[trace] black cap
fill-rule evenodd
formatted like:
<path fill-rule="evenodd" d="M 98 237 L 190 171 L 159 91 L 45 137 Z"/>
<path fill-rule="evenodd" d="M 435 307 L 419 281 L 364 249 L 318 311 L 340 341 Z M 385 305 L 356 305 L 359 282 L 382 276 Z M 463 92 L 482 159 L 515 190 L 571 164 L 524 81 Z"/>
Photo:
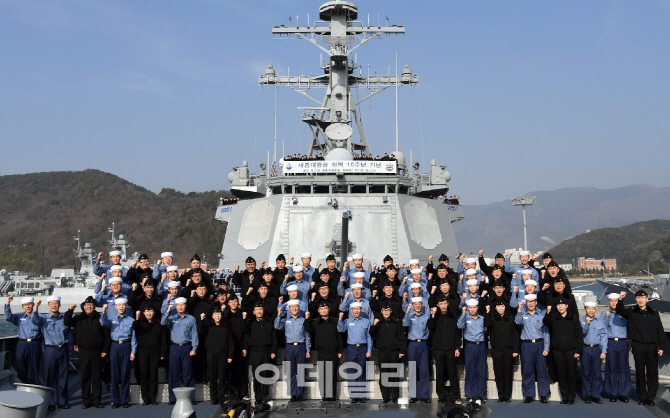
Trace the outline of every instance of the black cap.
<path fill-rule="evenodd" d="M 506 306 L 505 301 L 502 299 L 497 299 L 494 304 L 495 306 L 499 306 L 501 305 Z"/>
<path fill-rule="evenodd" d="M 252 257 L 250 256 L 246 258 L 245 263 L 254 263 L 257 261 Z"/>
<path fill-rule="evenodd" d="M 221 306 L 219 305 L 215 306 L 214 306 L 212 314 L 213 313 L 222 313 L 221 308 Z"/>
<path fill-rule="evenodd" d="M 494 282 L 494 287 L 500 286 L 501 287 L 505 287 L 505 282 L 503 280 L 499 279 Z"/>
<path fill-rule="evenodd" d="M 386 270 L 394 270 L 395 272 L 396 268 L 393 264 L 389 264 L 386 268 Z"/>
<path fill-rule="evenodd" d="M 335 258 L 333 254 L 329 254 L 326 258 L 326 261 L 335 260 Z"/>
<path fill-rule="evenodd" d="M 564 281 L 563 277 L 557 276 L 559 277 L 554 278 L 553 283 L 565 283 L 565 279 Z"/>
<path fill-rule="evenodd" d="M 550 253 L 546 252 L 542 255 L 542 259 L 553 259 L 552 255 Z"/>
<path fill-rule="evenodd" d="M 329 307 L 329 306 L 325 300 L 321 300 L 319 303 L 318 307 Z"/>
<path fill-rule="evenodd" d="M 392 262 L 393 262 L 393 258 L 389 255 L 386 255 L 383 260 L 385 262 L 389 261 Z"/>
<path fill-rule="evenodd" d="M 261 283 L 258 285 L 258 289 L 263 288 L 268 288 L 267 284 L 265 283 Z"/>
<path fill-rule="evenodd" d="M 560 298 L 556 301 L 556 305 L 562 304 L 566 304 L 567 306 L 568 302 L 565 299 L 561 298 Z"/>
<path fill-rule="evenodd" d="M 227 295 L 228 293 L 228 291 L 223 289 L 218 289 L 217 294 L 216 292 L 217 296 L 220 295 Z"/>
<path fill-rule="evenodd" d="M 148 272 L 143 272 L 139 277 L 140 281 L 146 278 L 147 279 L 152 279 L 152 274 Z"/>
<path fill-rule="evenodd" d="M 449 259 L 447 255 L 445 254 L 441 254 L 438 260 L 438 261 L 442 262 L 443 261 L 449 261 Z"/>
<path fill-rule="evenodd" d="M 193 254 L 195 255 L 191 257 L 190 261 L 195 261 L 193 260 L 201 261 L 201 259 L 198 255 L 197 253 L 195 254 Z"/>
<path fill-rule="evenodd" d="M 389 280 L 385 280 L 382 285 L 382 288 L 388 286 L 392 286 L 393 288 L 393 283 Z"/>
<path fill-rule="evenodd" d="M 155 312 L 155 311 L 152 305 L 147 301 L 147 302 L 142 303 L 140 307 L 140 311 L 145 311 L 150 310 Z"/>
<path fill-rule="evenodd" d="M 503 254 L 499 253 L 498 253 L 495 255 L 495 259 L 503 259 L 505 258 Z"/>
<path fill-rule="evenodd" d="M 254 308 L 259 307 L 264 308 L 264 306 L 262 302 L 262 301 L 259 300 L 255 302 L 254 307 Z"/>
<path fill-rule="evenodd" d="M 146 253 L 142 253 L 139 257 L 138 260 L 148 260 L 149 258 L 147 254 Z"/>
<path fill-rule="evenodd" d="M 445 283 L 451 285 L 451 283 L 447 277 L 440 279 L 440 285 Z"/>
<path fill-rule="evenodd" d="M 144 283 L 143 287 L 151 286 L 156 287 L 157 283 L 157 281 L 156 280 L 152 278 L 148 278 Z"/>
<path fill-rule="evenodd" d="M 269 267 L 267 268 L 263 271 L 263 274 L 273 275 L 273 269 Z"/>
<path fill-rule="evenodd" d="M 503 268 L 502 266 L 495 264 L 496 265 L 492 266 L 492 270 L 502 270 Z"/>
<path fill-rule="evenodd" d="M 279 254 L 276 258 L 276 261 L 286 261 L 286 259 L 284 255 L 283 254 Z"/>
<path fill-rule="evenodd" d="M 437 266 L 437 270 L 447 270 L 447 266 L 441 263 Z"/>
<path fill-rule="evenodd" d="M 389 301 L 384 301 L 382 304 L 381 310 L 382 309 L 392 309 L 391 305 Z"/>
<path fill-rule="evenodd" d="M 319 282 L 316 286 L 317 288 L 321 288 L 324 287 L 328 288 L 328 284 L 324 282 Z"/>
<path fill-rule="evenodd" d="M 191 275 L 198 273 L 202 275 L 204 272 L 201 268 L 197 267 L 199 268 L 195 268 L 191 270 Z"/>
<path fill-rule="evenodd" d="M 646 291 L 641 289 L 639 290 L 635 293 L 636 298 L 638 296 L 648 296 Z"/>
<path fill-rule="evenodd" d="M 553 260 L 549 262 L 547 266 L 548 267 L 559 267 L 557 263 L 552 259 Z"/>
<path fill-rule="evenodd" d="M 197 288 L 206 287 L 206 284 L 203 282 L 201 282 L 197 284 L 196 287 Z"/>
<path fill-rule="evenodd" d="M 437 302 L 441 302 L 446 301 L 448 302 L 448 299 L 446 295 L 442 294 L 440 294 L 437 299 Z"/>
<path fill-rule="evenodd" d="M 94 300 L 93 296 L 89 296 L 84 300 L 83 304 L 91 303 L 95 304 L 95 300 Z"/>
<path fill-rule="evenodd" d="M 321 270 L 320 275 L 328 275 L 329 277 L 330 273 L 329 270 L 326 268 L 325 268 Z"/>

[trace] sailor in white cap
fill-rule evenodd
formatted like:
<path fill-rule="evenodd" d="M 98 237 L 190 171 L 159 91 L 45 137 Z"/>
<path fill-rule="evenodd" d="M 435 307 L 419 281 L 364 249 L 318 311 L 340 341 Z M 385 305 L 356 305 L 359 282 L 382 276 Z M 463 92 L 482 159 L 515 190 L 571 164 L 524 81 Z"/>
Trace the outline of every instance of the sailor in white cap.
<path fill-rule="evenodd" d="M 458 293 L 462 295 L 468 291 L 467 282 L 469 280 L 476 280 L 479 287 L 481 284 L 482 278 L 479 272 L 474 268 L 468 268 L 461 274 L 459 278 L 458 289 Z"/>
<path fill-rule="evenodd" d="M 311 282 L 305 279 L 305 271 L 304 266 L 294 266 L 293 269 L 293 279 L 292 281 L 289 274 L 286 275 L 283 282 L 281 283 L 280 290 L 280 295 L 287 295 L 289 285 L 290 286 L 296 286 L 298 293 L 297 299 L 302 300 L 306 306 L 309 302 L 309 292 L 311 288 Z"/>
<path fill-rule="evenodd" d="M 303 281 L 310 282 L 317 278 L 315 276 L 316 270 L 311 264 L 312 254 L 308 252 L 300 253 L 301 263 L 298 267 L 302 267 L 303 275 Z M 288 270 L 288 274 L 289 278 L 293 278 L 295 269 L 296 266 L 293 266 L 294 260 L 293 256 L 290 259 L 290 263 L 292 266 Z"/>
<path fill-rule="evenodd" d="M 421 298 L 423 305 L 424 306 L 428 307 L 428 301 L 429 295 L 424 289 L 422 284 L 417 282 L 412 282 L 409 287 L 408 291 L 402 302 L 402 307 L 403 311 L 407 311 L 408 305 L 412 305 L 412 300 L 416 298 Z"/>
<path fill-rule="evenodd" d="M 462 308 L 462 313 L 457 322 L 457 327 L 463 330 L 465 362 L 465 396 L 469 399 L 475 396 L 482 398 L 486 398 L 487 394 L 486 361 L 486 344 L 484 338 L 485 331 L 484 316 L 478 313 L 479 307 L 479 302 L 475 299 L 470 299 L 466 301 L 466 306 Z"/>
<path fill-rule="evenodd" d="M 162 317 L 167 311 L 169 306 L 174 306 L 176 298 L 178 298 L 181 290 L 181 285 L 179 281 L 174 280 L 167 282 L 167 287 L 168 291 L 163 293 L 164 299 L 163 297 L 160 313 Z"/>
<path fill-rule="evenodd" d="M 298 376 L 299 364 L 303 364 L 310 358 L 311 344 L 311 338 L 310 333 L 305 331 L 305 317 L 300 314 L 300 300 L 294 299 L 287 302 L 287 304 L 290 314 L 287 316 L 282 315 L 282 308 L 279 308 L 278 316 L 275 318 L 274 327 L 279 330 L 284 330 L 286 340 L 285 347 L 285 361 L 289 362 L 290 368 L 289 382 L 290 388 L 291 402 L 302 401 L 304 395 L 305 387 L 298 384 Z"/>
<path fill-rule="evenodd" d="M 340 312 L 348 312 L 349 316 L 353 316 L 353 312 L 351 307 L 354 303 L 361 308 L 361 313 L 360 315 L 364 318 L 371 319 L 373 314 L 370 308 L 370 304 L 368 300 L 363 297 L 363 285 L 360 283 L 355 283 L 350 286 L 351 293 L 350 297 L 344 298 L 340 304 L 339 309 Z"/>
<path fill-rule="evenodd" d="M 161 321 L 161 325 L 167 327 L 170 332 L 170 336 L 171 346 L 169 352 L 169 369 L 168 382 L 169 404 L 173 406 L 177 400 L 172 390 L 178 387 L 181 380 L 185 387 L 194 387 L 193 370 L 193 364 L 192 360 L 196 353 L 199 342 L 197 328 L 197 324 L 195 318 L 187 313 L 187 298 L 180 297 L 175 299 L 174 309 L 172 306 L 168 306 L 167 314 L 162 316 Z M 195 401 L 193 393 L 190 400 Z"/>
<path fill-rule="evenodd" d="M 348 282 L 342 279 L 338 282 L 337 288 L 337 292 L 340 297 L 345 298 L 354 298 L 353 294 L 350 287 L 354 284 L 360 284 L 362 287 L 362 297 L 365 299 L 370 300 L 371 296 L 370 290 L 366 288 L 364 283 L 365 279 L 365 273 L 356 271 L 353 276 L 354 283 L 349 286 L 349 290 L 344 287 Z"/>
<path fill-rule="evenodd" d="M 532 279 L 539 283 L 540 281 L 540 277 L 538 271 L 529 264 L 531 256 L 529 251 L 520 251 L 520 257 L 521 265 L 510 266 L 509 272 L 516 278 L 520 280 L 521 270 L 530 270 L 532 275 Z M 521 288 L 522 286 L 518 286 Z"/>
<path fill-rule="evenodd" d="M 527 281 L 531 280 L 535 283 L 536 289 L 539 283 L 533 276 L 533 271 L 537 272 L 531 267 L 526 269 L 518 269 L 516 276 L 512 278 L 511 284 L 513 293 L 515 290 L 513 289 L 524 289 Z"/>
<path fill-rule="evenodd" d="M 160 282 L 164 280 L 167 274 L 167 267 L 171 266 L 173 262 L 174 254 L 171 252 L 161 252 L 161 259 L 157 260 L 157 261 L 152 274 L 153 278 Z"/>
<path fill-rule="evenodd" d="M 516 324 L 521 327 L 521 347 L 522 393 L 524 397 L 524 403 L 529 403 L 533 401 L 536 395 L 535 381 L 537 381 L 537 392 L 542 403 L 547 403 L 550 392 L 550 382 L 547 367 L 547 356 L 549 355 L 550 341 L 548 328 L 542 323 L 546 312 L 537 309 L 537 294 L 526 294 L 524 301 L 519 301 L 519 307 L 515 319 Z"/>
<path fill-rule="evenodd" d="M 109 266 L 108 272 L 95 283 L 94 289 L 94 293 L 97 293 L 102 290 L 103 292 L 108 287 L 111 279 L 114 278 L 118 278 L 122 283 L 122 288 L 124 292 L 128 292 L 131 288 L 129 283 L 126 283 L 124 276 L 125 272 L 125 268 L 119 265 Z"/>
<path fill-rule="evenodd" d="M 359 273 L 364 273 L 364 279 L 363 283 L 365 288 L 369 288 L 370 284 L 370 271 L 364 269 L 363 264 L 363 254 L 357 253 L 352 256 L 353 268 L 349 269 L 350 265 L 348 261 L 344 263 L 342 275 L 345 278 L 349 285 L 355 284 L 354 274 Z"/>
<path fill-rule="evenodd" d="M 631 389 L 631 380 L 629 360 L 628 327 L 628 320 L 616 313 L 616 307 L 620 297 L 620 293 L 611 293 L 607 295 L 609 308 L 600 314 L 600 319 L 606 328 L 608 341 L 605 368 L 604 388 L 606 392 L 610 394 L 610 402 L 620 401 L 626 403 L 629 401 L 627 396 Z"/>
<path fill-rule="evenodd" d="M 41 352 L 40 347 L 42 335 L 39 324 L 40 324 L 39 316 L 34 310 L 36 303 L 33 297 L 25 297 L 20 300 L 24 312 L 15 314 L 12 313 L 10 305 L 14 296 L 8 296 L 4 312 L 4 316 L 5 320 L 17 326 L 19 333 L 19 340 L 17 343 L 15 355 L 18 377 L 24 383 L 40 385 L 39 372 L 39 367 L 41 356 Z M 37 306 L 42 302 L 38 299 Z"/>
<path fill-rule="evenodd" d="M 299 313 L 303 316 L 308 310 L 308 303 L 306 303 L 301 299 L 299 297 L 300 292 L 298 284 L 293 283 L 293 284 L 286 286 L 286 294 L 288 297 L 287 301 L 280 305 L 283 315 L 286 316 L 290 315 L 289 307 L 288 303 L 294 304 L 296 300 L 299 307 Z M 287 299 L 285 296 L 285 300 Z"/>
<path fill-rule="evenodd" d="M 584 304 L 585 314 L 580 320 L 584 336 L 584 347 L 581 355 L 582 379 L 583 398 L 585 403 L 593 403 L 601 404 L 602 378 L 601 370 L 602 360 L 606 359 L 608 347 L 607 331 L 606 326 L 599 318 L 595 318 L 597 303 L 593 301 L 586 301 Z"/>
<path fill-rule="evenodd" d="M 525 287 L 520 289 L 516 285 L 512 292 L 512 296 L 510 300 L 510 307 L 517 309 L 519 302 L 525 300 L 525 294 L 537 294 L 537 289 L 538 283 L 534 280 L 529 278 L 529 279 L 525 281 Z M 539 307 L 542 309 L 545 309 L 544 305 Z"/>
<path fill-rule="evenodd" d="M 341 305 L 338 326 L 339 333 L 347 333 L 347 363 L 355 363 L 359 366 L 359 370 L 352 368 L 347 368 L 345 372 L 351 376 L 357 376 L 355 379 L 348 379 L 349 397 L 353 403 L 365 403 L 368 390 L 366 360 L 371 358 L 372 346 L 372 339 L 369 332 L 371 324 L 370 318 L 363 317 L 362 312 L 364 305 L 365 300 L 351 302 L 349 305 L 349 315 L 347 319 L 344 318 L 345 314 Z"/>
<path fill-rule="evenodd" d="M 409 390 L 410 402 L 417 402 L 419 399 L 426 403 L 430 403 L 430 387 L 429 366 L 430 356 L 427 343 L 429 335 L 429 331 L 427 327 L 427 323 L 430 317 L 430 312 L 423 298 L 414 296 L 410 298 L 411 305 L 407 305 L 406 310 L 406 314 L 403 320 L 403 326 L 409 329 L 407 335 L 408 345 L 407 352 L 408 362 L 413 362 L 417 372 L 416 378 L 409 380 Z"/>
<path fill-rule="evenodd" d="M 406 276 L 404 277 L 401 285 L 398 291 L 399 295 L 404 297 L 405 293 L 409 293 L 410 287 L 413 283 L 419 283 L 421 286 L 423 291 L 426 291 L 425 281 L 423 279 L 423 269 L 416 267 L 410 270 L 411 278 Z M 407 296 L 410 297 L 410 295 Z"/>
<path fill-rule="evenodd" d="M 44 363 L 46 366 L 46 384 L 53 389 L 49 402 L 48 410 L 53 411 L 57 408 L 64 409 L 68 409 L 69 398 L 68 393 L 69 352 L 73 349 L 73 341 L 70 327 L 64 324 L 65 315 L 60 313 L 61 297 L 56 295 L 52 295 L 47 298 L 47 304 L 50 312 L 46 314 L 39 314 L 40 324 L 40 328 L 44 337 Z M 37 314 L 37 307 L 35 311 Z"/>
<path fill-rule="evenodd" d="M 179 277 L 179 267 L 176 265 L 171 265 L 165 268 L 166 273 L 161 276 L 163 276 L 162 281 L 159 281 L 157 288 L 161 290 L 159 294 L 163 299 L 167 298 L 169 291 L 169 283 L 175 281 L 179 282 L 180 286 L 179 292 L 181 293 L 181 281 Z M 160 278 L 155 280 L 162 280 Z"/>
<path fill-rule="evenodd" d="M 99 252 L 96 259 L 93 260 L 93 273 L 100 277 L 106 273 L 109 277 L 109 270 L 112 266 L 116 265 L 120 265 L 121 260 L 122 252 L 117 250 L 109 251 L 109 257 L 111 265 L 107 266 L 102 266 L 101 264 L 104 254 L 103 252 Z M 124 267 L 122 267 L 122 273 L 121 277 L 125 278 L 128 270 Z"/>
<path fill-rule="evenodd" d="M 104 284 L 101 290 L 95 294 L 95 301 L 96 307 L 107 307 L 105 312 L 109 319 L 112 320 L 116 317 L 117 313 L 115 305 L 115 301 L 120 298 L 127 299 L 128 291 L 128 286 L 122 283 L 121 278 L 114 275 L 120 272 L 117 270 L 112 271 L 113 276 L 109 280 L 109 289 Z M 133 311 L 131 307 L 127 307 L 126 316 L 133 316 Z"/>
<path fill-rule="evenodd" d="M 131 361 L 133 361 L 136 353 L 137 345 L 133 327 L 134 318 L 126 312 L 128 299 L 121 297 L 115 299 L 115 307 L 116 315 L 111 318 L 105 314 L 109 305 L 103 306 L 103 314 L 100 319 L 101 325 L 106 328 L 110 329 L 111 340 L 110 355 L 111 392 L 110 399 L 112 408 L 118 408 L 120 405 L 127 409 L 130 405 L 130 381 Z"/>
<path fill-rule="evenodd" d="M 461 309 L 466 306 L 468 300 L 474 300 L 478 303 L 481 296 L 480 290 L 478 284 L 477 278 L 469 278 L 465 283 L 465 291 L 461 295 L 461 301 L 459 305 Z M 475 275 L 471 275 L 467 277 L 475 277 Z"/>

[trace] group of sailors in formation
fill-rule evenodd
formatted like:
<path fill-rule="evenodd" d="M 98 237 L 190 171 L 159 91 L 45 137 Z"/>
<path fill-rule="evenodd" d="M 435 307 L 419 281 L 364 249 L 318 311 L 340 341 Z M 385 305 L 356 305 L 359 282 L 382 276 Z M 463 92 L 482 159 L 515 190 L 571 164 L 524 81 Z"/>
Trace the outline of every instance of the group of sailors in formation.
<path fill-rule="evenodd" d="M 271 374 L 266 365 L 276 363 L 278 348 L 284 345 L 291 401 L 303 400 L 305 388 L 298 384 L 299 365 L 305 363 L 316 349 L 320 392 L 323 400 L 335 400 L 340 358 L 360 366 L 348 383 L 351 402 L 367 402 L 366 364 L 375 348 L 380 369 L 379 386 L 383 403 L 398 402 L 400 376 L 383 379 L 386 372 L 410 365 L 410 402 L 431 402 L 430 378 L 431 356 L 435 365 L 436 395 L 440 401 L 462 397 L 456 359 L 465 357 L 465 396 L 470 399 L 487 399 L 487 349 L 490 345 L 499 403 L 511 401 L 514 361 L 520 356 L 524 402 L 548 402 L 551 381 L 558 381 L 562 404 L 574 404 L 577 392 L 577 358 L 580 362 L 584 403 L 602 403 L 601 361 L 606 363 L 604 386 L 611 402 L 627 402 L 631 386 L 628 352 L 632 347 L 636 368 L 636 386 L 639 403 L 653 406 L 658 387 L 658 357 L 663 353 L 665 338 L 659 314 L 647 305 L 647 295 L 642 289 L 635 294 L 636 305 L 629 309 L 622 304 L 625 293 L 608 295 L 609 307 L 596 318 L 596 303 L 585 302 L 585 315 L 580 318 L 568 278 L 546 252 L 538 269 L 528 252 L 521 254 L 521 265 L 510 266 L 509 259 L 498 253 L 492 266 L 487 265 L 481 250 L 478 259 L 461 256 L 455 270 L 450 267 L 447 255 L 441 255 L 436 267 L 431 256 L 423 268 L 417 259 L 398 265 L 387 255 L 382 265 L 363 268 L 363 256 L 356 253 L 340 272 L 332 255 L 327 256 L 325 267 L 311 265 L 311 253 L 302 253 L 298 264 L 279 255 L 274 269 L 260 265 L 251 257 L 228 278 L 214 278 L 200 268 L 200 259 L 196 254 L 180 275 L 171 252 L 163 253 L 153 270 L 145 253 L 129 268 L 120 266 L 120 252 L 112 251 L 109 266 L 101 266 L 102 252 L 93 266 L 100 277 L 93 296 L 86 297 L 76 315 L 74 303 L 62 314 L 59 295 L 48 297 L 48 313 L 38 313 L 41 300 L 21 298 L 23 313 L 11 313 L 9 297 L 5 306 L 5 318 L 19 327 L 16 361 L 18 376 L 25 383 L 40 384 L 38 372 L 41 355 L 45 357 L 47 385 L 54 388 L 48 409 L 68 408 L 67 373 L 71 349 L 78 353 L 83 408 L 101 407 L 101 381 L 111 383 L 111 408 L 130 407 L 130 364 L 134 362 L 144 405 L 157 404 L 158 368 L 162 361 L 168 369 L 169 403 L 176 402 L 172 388 L 208 380 L 212 403 L 249 396 L 248 366 L 252 369 L 254 396 L 258 405 L 270 400 L 269 385 L 262 380 Z"/>

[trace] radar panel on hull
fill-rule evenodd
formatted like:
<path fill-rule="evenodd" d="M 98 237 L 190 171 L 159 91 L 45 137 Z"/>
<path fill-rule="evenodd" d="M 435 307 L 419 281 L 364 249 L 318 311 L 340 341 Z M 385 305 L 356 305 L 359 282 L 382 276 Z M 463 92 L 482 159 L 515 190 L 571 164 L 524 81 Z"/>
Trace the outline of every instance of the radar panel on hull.
<path fill-rule="evenodd" d="M 426 249 L 434 249 L 442 242 L 442 238 L 435 210 L 430 206 L 424 202 L 418 199 L 413 199 L 404 205 L 405 216 L 411 239 L 417 244 Z"/>
<path fill-rule="evenodd" d="M 239 234 L 238 239 L 238 243 L 246 250 L 255 250 L 269 240 L 271 230 L 275 211 L 275 206 L 271 203 L 267 201 L 259 201 L 248 207 L 244 212 Z"/>

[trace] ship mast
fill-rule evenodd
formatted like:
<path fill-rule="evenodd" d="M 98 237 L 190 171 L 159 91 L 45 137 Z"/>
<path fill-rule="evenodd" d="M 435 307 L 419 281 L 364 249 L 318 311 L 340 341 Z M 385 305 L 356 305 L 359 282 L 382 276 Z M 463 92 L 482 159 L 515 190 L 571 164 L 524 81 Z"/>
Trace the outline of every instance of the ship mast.
<path fill-rule="evenodd" d="M 365 77 L 355 75 L 354 71 L 357 65 L 351 57 L 351 53 L 364 44 L 383 35 L 404 35 L 405 27 L 395 25 L 389 26 L 364 26 L 363 22 L 356 21 L 358 10 L 354 4 L 346 1 L 330 1 L 320 7 L 319 14 L 321 21 L 315 21 L 312 26 L 300 27 L 276 26 L 272 31 L 275 38 L 286 39 L 304 39 L 328 54 L 328 59 L 322 63 L 323 76 L 277 76 L 272 64 L 259 79 L 259 84 L 288 87 L 315 102 L 317 106 L 303 108 L 302 121 L 308 124 L 312 132 L 312 138 L 308 155 L 312 156 L 316 152 L 328 153 L 334 149 L 343 148 L 352 154 L 358 152 L 370 154 L 360 115 L 357 109 L 359 104 L 389 87 L 402 85 L 414 85 L 418 83 L 418 76 L 412 74 L 407 64 L 400 75 L 369 75 Z M 356 102 L 351 92 L 351 86 L 362 86 L 371 93 Z M 309 95 L 308 91 L 313 88 L 326 88 L 325 98 L 320 101 Z M 353 142 L 352 135 L 354 122 L 360 138 L 360 143 Z M 327 45 L 323 46 L 318 41 Z"/>

